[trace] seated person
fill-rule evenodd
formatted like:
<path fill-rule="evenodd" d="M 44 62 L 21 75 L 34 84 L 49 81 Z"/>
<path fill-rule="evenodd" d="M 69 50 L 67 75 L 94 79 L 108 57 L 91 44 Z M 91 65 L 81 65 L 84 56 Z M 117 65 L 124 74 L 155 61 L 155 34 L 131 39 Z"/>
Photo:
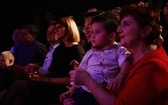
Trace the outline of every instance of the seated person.
<path fill-rule="evenodd" d="M 34 72 L 39 71 L 37 72 L 43 75 L 47 75 L 48 69 L 50 66 L 52 61 L 53 55 L 54 50 L 56 49 L 59 44 L 59 43 L 56 36 L 55 31 L 55 26 L 56 22 L 54 21 L 49 25 L 46 35 L 47 33 L 47 41 L 48 41 L 50 45 L 48 53 L 47 52 L 46 59 L 45 58 L 44 63 L 42 67 L 38 66 L 40 65 L 29 63 L 31 64 L 26 65 L 25 72 L 28 72 L 32 74 Z"/>
<path fill-rule="evenodd" d="M 13 103 L 16 102 L 12 100 L 17 100 L 16 104 L 23 104 L 28 103 L 36 105 L 44 105 L 48 104 L 59 103 L 59 95 L 63 92 L 68 90 L 65 86 L 70 84 L 69 71 L 73 69 L 74 68 L 70 65 L 71 61 L 75 60 L 79 62 L 81 62 L 82 59 L 85 53 L 83 49 L 78 43 L 80 39 L 79 31 L 77 26 L 75 22 L 72 18 L 68 17 L 62 17 L 57 20 L 56 21 L 55 29 L 55 33 L 60 43 L 54 51 L 53 54 L 53 58 L 50 66 L 48 70 L 49 75 L 45 76 L 40 74 L 37 75 L 37 79 L 17 81 L 14 83 L 12 85 L 7 93 L 7 95 L 4 100 L 2 104 L 7 105 L 15 104 Z M 23 100 L 22 99 L 18 100 L 19 97 L 22 97 L 27 100 L 23 102 Z"/>
<path fill-rule="evenodd" d="M 37 41 L 36 40 L 36 36 L 38 36 L 38 32 L 39 32 L 37 27 L 35 25 L 31 24 L 26 24 L 21 27 L 21 42 L 17 43 L 15 46 L 14 52 L 13 53 L 15 58 L 15 62 L 14 63 L 21 66 L 25 66 L 29 63 L 34 63 L 40 66 L 42 66 L 46 55 L 48 50 L 47 49 L 45 45 Z"/>
<path fill-rule="evenodd" d="M 91 36 L 92 49 L 91 49 L 86 53 L 77 70 L 82 69 L 80 70 L 85 70 L 89 73 L 99 86 L 107 90 L 107 91 L 111 89 L 118 89 L 121 85 L 128 72 L 128 68 L 130 67 L 130 59 L 129 61 L 130 52 L 126 51 L 128 50 L 122 46 L 115 41 L 117 28 L 119 24 L 117 18 L 110 12 L 105 12 L 96 16 L 92 19 L 92 32 L 93 32 Z M 71 84 L 73 85 L 69 90 L 68 92 L 63 93 L 60 97 L 61 101 L 65 99 L 68 95 L 73 98 L 75 103 L 73 104 L 76 105 L 97 105 L 98 103 L 94 97 L 93 96 L 90 90 L 84 85 L 80 85 L 76 86 L 77 85 Z"/>
<path fill-rule="evenodd" d="M 128 74 L 119 90 L 109 93 L 102 89 L 97 84 L 85 70 L 74 70 L 70 72 L 71 81 L 79 85 L 85 85 L 91 91 L 93 95 L 100 105 L 168 105 L 168 57 L 165 51 L 161 45 L 156 42 L 159 40 L 161 41 L 160 36 L 161 32 L 160 25 L 160 17 L 159 13 L 160 13 L 158 8 L 147 3 L 140 2 L 139 4 L 129 4 L 123 7 L 120 13 L 121 23 L 117 30 L 120 38 L 120 44 L 124 46 L 131 52 L 132 56 L 132 61 L 131 67 Z M 70 98 L 64 101 L 64 105 L 73 105 L 74 102 Z M 95 70 L 97 69 L 92 69 Z"/>
<path fill-rule="evenodd" d="M 4 94 L 8 89 L 9 87 L 15 80 L 20 79 L 24 79 L 26 78 L 26 74 L 23 73 L 24 69 L 25 68 L 20 66 L 14 65 L 14 59 L 15 59 L 13 55 L 10 51 L 4 51 L 0 53 L 0 100 Z M 14 72 L 17 70 L 19 72 Z"/>

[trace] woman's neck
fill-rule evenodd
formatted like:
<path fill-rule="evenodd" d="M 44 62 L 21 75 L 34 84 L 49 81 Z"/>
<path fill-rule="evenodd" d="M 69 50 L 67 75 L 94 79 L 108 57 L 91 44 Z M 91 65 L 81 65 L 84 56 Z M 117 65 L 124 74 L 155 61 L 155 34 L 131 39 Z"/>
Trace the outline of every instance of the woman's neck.
<path fill-rule="evenodd" d="M 156 50 L 157 48 L 157 46 L 155 45 L 149 45 L 151 46 L 147 46 L 139 47 L 135 48 L 134 50 L 130 49 L 129 50 L 132 54 L 133 55 L 133 59 L 132 64 L 134 64 L 138 61 L 144 56 L 152 51 Z"/>

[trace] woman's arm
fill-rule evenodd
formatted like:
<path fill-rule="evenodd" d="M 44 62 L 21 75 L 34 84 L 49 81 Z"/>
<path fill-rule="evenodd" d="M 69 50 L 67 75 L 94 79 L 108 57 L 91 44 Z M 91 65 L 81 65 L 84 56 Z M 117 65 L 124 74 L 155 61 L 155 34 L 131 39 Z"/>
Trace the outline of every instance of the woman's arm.
<path fill-rule="evenodd" d="M 70 71 L 70 78 L 71 76 L 70 80 L 76 84 L 80 85 L 84 85 L 89 88 L 89 89 L 97 100 L 101 105 L 114 105 L 114 99 L 115 97 L 107 92 L 103 89 L 97 85 L 97 84 L 91 77 L 89 73 L 84 70 L 74 70 Z M 83 79 L 84 78 L 86 79 Z"/>

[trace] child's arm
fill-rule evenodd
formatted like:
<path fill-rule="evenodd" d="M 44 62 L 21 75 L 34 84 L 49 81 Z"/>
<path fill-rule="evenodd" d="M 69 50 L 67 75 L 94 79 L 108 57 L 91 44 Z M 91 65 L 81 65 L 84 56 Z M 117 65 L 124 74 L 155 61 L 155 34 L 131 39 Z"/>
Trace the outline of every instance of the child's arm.
<path fill-rule="evenodd" d="M 120 72 L 119 73 L 116 77 L 117 78 L 115 78 L 108 84 L 106 88 L 109 90 L 112 88 L 115 89 L 120 87 L 123 82 L 124 78 L 126 78 L 127 75 L 129 71 L 129 67 L 131 66 L 131 60 L 128 58 L 122 63 Z"/>

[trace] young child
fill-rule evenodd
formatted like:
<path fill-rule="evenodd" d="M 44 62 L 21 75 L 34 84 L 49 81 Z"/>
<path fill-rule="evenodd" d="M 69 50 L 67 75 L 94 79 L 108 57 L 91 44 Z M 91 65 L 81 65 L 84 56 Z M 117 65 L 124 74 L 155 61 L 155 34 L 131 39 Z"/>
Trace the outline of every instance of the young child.
<path fill-rule="evenodd" d="M 130 66 L 129 58 L 130 54 L 127 50 L 115 41 L 116 36 L 116 32 L 118 25 L 119 25 L 117 20 L 112 13 L 106 11 L 100 14 L 93 18 L 92 23 L 92 34 L 91 38 L 92 48 L 86 53 L 77 70 L 80 69 L 85 70 L 89 73 L 99 86 L 108 90 L 112 88 L 114 89 L 118 89 L 121 85 L 128 72 L 128 69 Z M 82 85 L 78 86 L 73 83 L 68 92 L 62 93 L 60 96 L 60 101 L 62 101 L 67 98 L 72 97 L 74 101 L 73 105 L 98 105 L 97 101 L 96 100 L 92 95 L 90 91 L 87 87 Z"/>
<path fill-rule="evenodd" d="M 9 51 L 4 51 L 0 53 L 0 100 L 6 92 L 6 90 L 10 85 L 12 83 L 11 72 L 10 74 L 9 69 L 14 63 L 14 58 L 13 54 Z"/>

